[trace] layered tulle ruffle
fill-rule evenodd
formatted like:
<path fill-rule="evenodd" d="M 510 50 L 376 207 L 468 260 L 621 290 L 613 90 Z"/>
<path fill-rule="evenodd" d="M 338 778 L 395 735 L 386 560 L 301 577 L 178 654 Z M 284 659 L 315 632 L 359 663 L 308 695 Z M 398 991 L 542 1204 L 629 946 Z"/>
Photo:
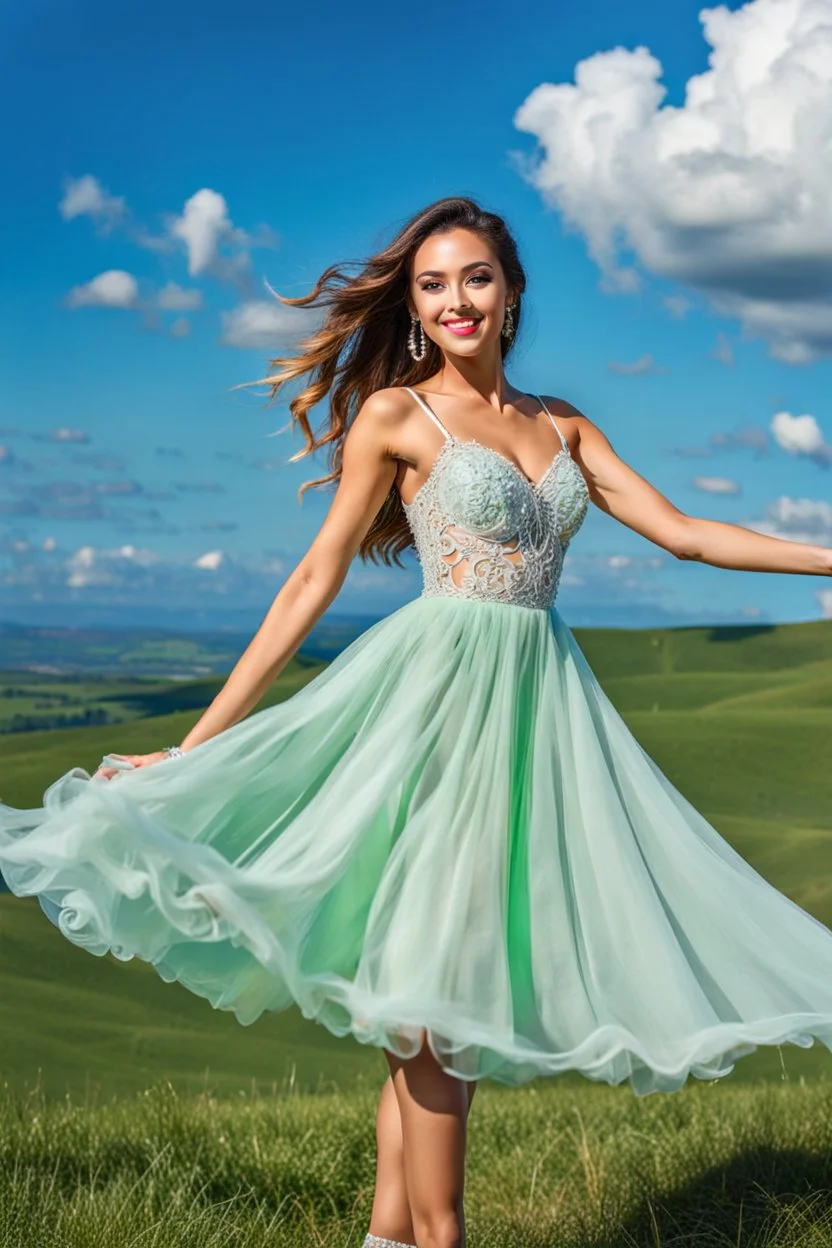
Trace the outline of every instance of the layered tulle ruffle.
<path fill-rule="evenodd" d="M 464 1079 L 492 1078 L 511 1085 L 573 1069 L 595 1080 L 630 1083 L 637 1094 L 678 1089 L 689 1074 L 708 1079 L 728 1074 L 736 1059 L 762 1044 L 832 1042 L 832 934 L 754 871 L 659 772 L 608 701 L 556 611 L 428 596 L 417 599 L 367 630 L 296 696 L 250 717 L 182 757 L 103 781 L 77 766 L 47 788 L 42 807 L 22 812 L 0 804 L 0 869 L 13 892 L 35 896 L 66 937 L 93 953 L 140 958 L 246 1024 L 293 1004 L 331 1030 L 409 1057 L 426 1041 L 447 1070 Z"/>

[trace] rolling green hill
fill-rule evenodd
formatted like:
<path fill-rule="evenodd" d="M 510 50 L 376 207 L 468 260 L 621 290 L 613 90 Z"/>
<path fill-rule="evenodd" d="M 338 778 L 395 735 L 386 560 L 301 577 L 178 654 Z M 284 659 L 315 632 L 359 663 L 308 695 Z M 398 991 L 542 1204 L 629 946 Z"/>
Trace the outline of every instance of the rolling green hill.
<path fill-rule="evenodd" d="M 832 621 L 761 629 L 575 630 L 595 673 L 639 740 L 673 782 L 756 868 L 795 901 L 832 928 Z M 284 1080 L 294 1069 L 298 1085 L 313 1088 L 324 1078 L 346 1088 L 365 1073 L 376 1077 L 384 1067 L 379 1052 L 335 1037 L 294 1010 L 264 1018 L 248 1029 L 175 984 L 164 984 L 147 965 L 94 958 L 67 942 L 46 919 L 35 901 L 0 895 L 0 1075 L 17 1086 L 33 1082 L 41 1070 L 50 1095 L 92 1087 L 104 1093 L 133 1091 L 165 1076 L 183 1090 L 207 1085 L 228 1096 L 254 1079 L 263 1087 Z M 45 786 L 75 764 L 93 770 L 104 751 L 144 752 L 182 738 L 217 685 L 213 679 L 148 687 L 138 717 L 117 725 L 14 734 L 0 738 L 0 798 L 15 806 L 39 805 Z M 817 1045 L 810 1051 L 765 1049 L 739 1063 L 731 1079 L 781 1078 L 783 1067 L 791 1079 L 821 1071 L 832 1077 L 832 1053 Z M 305 659 L 290 665 L 260 707 L 288 697 L 322 669 Z"/>

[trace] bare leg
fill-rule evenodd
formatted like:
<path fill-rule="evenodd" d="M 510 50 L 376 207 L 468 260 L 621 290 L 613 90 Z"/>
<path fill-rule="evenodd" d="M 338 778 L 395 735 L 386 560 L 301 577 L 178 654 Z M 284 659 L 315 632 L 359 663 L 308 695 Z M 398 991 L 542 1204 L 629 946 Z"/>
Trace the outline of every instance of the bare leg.
<path fill-rule="evenodd" d="M 388 1076 L 382 1088 L 376 1120 L 377 1163 L 374 1196 L 369 1229 L 371 1234 L 412 1245 L 416 1243 L 411 1217 L 404 1172 L 402 1130 L 400 1114 L 392 1077 Z"/>
<path fill-rule="evenodd" d="M 391 1074 L 386 1080 L 381 1091 L 376 1122 L 376 1135 L 378 1156 L 374 1196 L 369 1232 L 381 1238 L 387 1238 L 411 1245 L 416 1244 L 405 1180 L 401 1116 Z M 465 1083 L 469 1109 L 477 1086 L 475 1081 Z"/>
<path fill-rule="evenodd" d="M 399 1111 L 397 1124 L 386 1082 L 379 1110 L 379 1167 L 370 1233 L 425 1248 L 464 1248 L 463 1195 L 467 1118 L 476 1085 L 445 1073 L 430 1051 L 423 1034 L 421 1053 L 407 1060 L 384 1050 L 391 1073 L 390 1085 Z"/>

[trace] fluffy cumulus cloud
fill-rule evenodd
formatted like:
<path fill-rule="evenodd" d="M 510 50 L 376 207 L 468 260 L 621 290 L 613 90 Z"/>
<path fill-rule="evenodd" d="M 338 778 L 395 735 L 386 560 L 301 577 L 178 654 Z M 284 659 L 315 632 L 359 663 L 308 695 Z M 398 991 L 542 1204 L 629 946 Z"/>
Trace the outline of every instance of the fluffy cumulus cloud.
<path fill-rule="evenodd" d="M 832 460 L 832 445 L 828 444 L 815 417 L 809 414 L 794 416 L 786 411 L 780 411 L 774 415 L 771 421 L 771 428 L 774 439 L 778 446 L 792 455 L 807 457 L 825 468 Z"/>
<path fill-rule="evenodd" d="M 748 527 L 769 535 L 804 543 L 832 546 L 832 504 L 826 501 L 801 498 L 794 499 L 787 496 L 780 496 L 767 505 L 763 520 L 748 523 Z"/>
<path fill-rule="evenodd" d="M 181 240 L 185 245 L 188 256 L 188 271 L 191 276 L 196 276 L 207 271 L 216 263 L 221 242 L 233 232 L 233 226 L 228 214 L 227 203 L 222 195 L 207 188 L 203 188 L 190 197 L 184 207 L 182 214 L 171 222 L 170 231 L 173 237 Z"/>
<path fill-rule="evenodd" d="M 100 274 L 87 283 L 73 287 L 65 299 L 70 308 L 89 306 L 130 309 L 137 306 L 139 292 L 137 279 L 131 274 L 123 270 L 109 270 Z"/>
<path fill-rule="evenodd" d="M 318 321 L 319 312 L 313 310 L 289 307 L 273 300 L 250 300 L 229 311 L 222 312 L 222 344 L 238 348 L 269 349 L 293 341 L 298 335 L 312 332 Z"/>
<path fill-rule="evenodd" d="M 85 175 L 78 178 L 69 178 L 64 181 L 63 194 L 58 206 L 61 216 L 66 220 L 71 220 L 79 216 L 88 216 L 106 231 L 122 219 L 127 214 L 126 204 L 123 198 L 110 195 L 101 184 L 98 179 L 91 175 Z"/>
<path fill-rule="evenodd" d="M 230 217 L 227 202 L 221 193 L 206 187 L 199 190 L 187 200 L 180 215 L 168 219 L 168 230 L 171 237 L 183 244 L 187 253 L 189 274 L 194 277 L 207 273 L 221 280 L 235 284 L 242 280 L 248 272 L 251 263 L 249 248 L 263 246 L 275 246 L 275 237 L 269 228 L 261 225 L 258 230 L 252 233 L 234 225 Z"/>
<path fill-rule="evenodd" d="M 709 50 L 709 69 L 688 81 L 682 106 L 663 105 L 662 66 L 646 47 L 602 51 L 578 63 L 574 83 L 544 83 L 535 88 L 514 115 L 517 128 L 538 138 L 539 152 L 531 157 L 517 154 L 517 165 L 549 205 L 559 210 L 568 226 L 583 233 L 608 289 L 638 289 L 643 271 L 679 283 L 682 290 L 700 292 L 720 315 L 739 319 L 747 335 L 765 338 L 774 357 L 796 365 L 832 354 L 832 225 L 828 190 L 832 176 L 832 0 L 753 0 L 733 12 L 722 6 L 699 13 Z"/>
<path fill-rule="evenodd" d="M 118 225 L 136 246 L 168 257 L 179 250 L 186 260 L 188 273 L 192 278 L 208 276 L 235 288 L 244 299 L 251 295 L 251 251 L 257 247 L 275 247 L 278 239 L 269 226 L 262 223 L 253 230 L 243 229 L 233 223 L 225 197 L 213 188 L 202 187 L 187 199 L 181 211 L 162 213 L 162 232 L 155 233 L 136 221 L 125 199 L 112 196 L 95 176 L 89 174 L 66 180 L 58 207 L 63 218 L 68 221 L 87 216 L 106 231 Z M 185 314 L 200 311 L 204 305 L 203 291 L 195 287 L 187 288 L 171 280 L 157 290 L 151 277 L 139 280 L 129 271 L 120 269 L 104 271 L 90 281 L 73 287 L 64 300 L 70 309 L 93 306 L 130 309 L 142 315 L 145 329 L 166 331 L 174 338 L 185 338 L 191 333 L 191 322 Z M 253 304 L 244 303 L 235 312 L 239 319 L 251 318 Z M 174 318 L 166 323 L 163 317 L 169 312 Z"/>

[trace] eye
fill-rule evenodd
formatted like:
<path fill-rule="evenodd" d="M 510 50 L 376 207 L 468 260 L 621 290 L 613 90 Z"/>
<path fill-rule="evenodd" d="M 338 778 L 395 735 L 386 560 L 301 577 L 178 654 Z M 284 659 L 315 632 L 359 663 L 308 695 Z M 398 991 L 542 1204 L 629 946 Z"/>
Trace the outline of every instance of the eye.
<path fill-rule="evenodd" d="M 490 275 L 484 272 L 480 272 L 471 275 L 471 277 L 467 280 L 472 281 L 478 279 L 486 283 L 491 281 Z M 437 280 L 430 280 L 422 284 L 421 289 L 424 292 L 430 292 L 432 288 L 442 285 Z"/>

